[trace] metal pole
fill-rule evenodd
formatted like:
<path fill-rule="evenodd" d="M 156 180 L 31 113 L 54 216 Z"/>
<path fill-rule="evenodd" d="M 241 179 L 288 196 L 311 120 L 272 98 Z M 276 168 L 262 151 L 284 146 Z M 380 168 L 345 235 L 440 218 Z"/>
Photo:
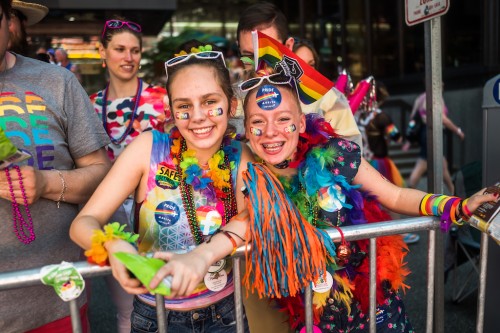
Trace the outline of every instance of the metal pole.
<path fill-rule="evenodd" d="M 488 234 L 482 232 L 481 237 L 481 243 L 480 250 L 481 248 L 480 259 L 480 268 L 478 296 L 477 315 L 476 329 L 476 333 L 482 333 L 484 329 L 484 321 L 486 286 L 487 270 L 488 248 Z"/>
<path fill-rule="evenodd" d="M 435 286 L 434 282 L 435 268 L 435 263 L 434 259 L 435 255 L 435 245 L 436 239 L 435 235 L 436 231 L 431 229 L 429 232 L 428 259 L 427 286 L 427 309 L 426 316 L 427 314 L 426 323 L 426 333 L 433 333 L 433 320 L 434 298 L 434 290 Z"/>
<path fill-rule="evenodd" d="M 305 288 L 305 311 L 306 331 L 308 333 L 313 333 L 313 324 L 312 293 L 312 289 L 310 285 Z"/>
<path fill-rule="evenodd" d="M 77 299 L 72 299 L 74 300 L 69 301 L 69 303 L 71 318 L 72 329 L 73 333 L 82 333 L 82 328 L 81 324 L 80 313 L 77 302 Z"/>
<path fill-rule="evenodd" d="M 159 294 L 155 294 L 156 304 L 157 318 L 158 328 L 158 332 L 161 333 L 167 333 L 167 325 L 165 309 L 165 303 L 164 296 Z"/>
<path fill-rule="evenodd" d="M 369 257 L 370 263 L 370 276 L 369 297 L 370 305 L 369 309 L 370 327 L 370 333 L 376 333 L 376 290 L 377 286 L 376 282 L 377 272 L 376 260 L 377 252 L 376 238 L 370 238 L 370 259 Z"/>
<path fill-rule="evenodd" d="M 443 156 L 442 113 L 443 109 L 442 100 L 442 73 L 441 50 L 441 16 L 425 22 L 425 52 L 426 84 L 427 120 L 427 145 L 429 154 L 428 159 L 432 168 L 428 168 L 428 191 L 435 193 L 443 193 Z M 434 295 L 434 317 L 441 320 L 433 322 L 435 333 L 444 333 L 444 257 L 443 234 L 435 232 L 430 232 L 430 241 L 433 237 L 435 240 L 434 258 L 428 258 L 434 261 L 435 275 L 431 278 L 435 279 L 435 285 L 433 289 Z"/>
<path fill-rule="evenodd" d="M 233 258 L 233 265 L 234 287 L 234 298 L 235 302 L 236 320 L 236 329 L 237 333 L 244 333 L 243 315 L 242 292 L 241 282 L 240 267 L 240 258 Z"/>

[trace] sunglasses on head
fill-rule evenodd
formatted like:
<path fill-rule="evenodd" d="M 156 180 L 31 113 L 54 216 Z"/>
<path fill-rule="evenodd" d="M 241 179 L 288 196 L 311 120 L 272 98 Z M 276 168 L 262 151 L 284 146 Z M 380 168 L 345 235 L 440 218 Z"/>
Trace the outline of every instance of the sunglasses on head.
<path fill-rule="evenodd" d="M 289 85 L 293 87 L 292 81 L 292 77 L 287 76 L 281 73 L 275 73 L 277 74 L 272 74 L 268 76 L 256 77 L 245 81 L 239 84 L 239 87 L 242 92 L 246 92 L 253 89 L 261 84 L 265 80 L 272 84 L 281 85 Z"/>
<path fill-rule="evenodd" d="M 127 26 L 129 29 L 134 31 L 140 33 L 142 30 L 141 26 L 137 23 L 128 21 L 124 21 L 115 19 L 113 20 L 109 20 L 105 22 L 104 31 L 103 29 L 102 37 L 103 39 L 105 34 L 108 29 L 119 29 L 123 27 L 123 26 Z"/>
<path fill-rule="evenodd" d="M 225 62 L 224 57 L 222 52 L 216 51 L 203 51 L 205 52 L 193 53 L 187 54 L 175 57 L 165 62 L 165 67 L 167 78 L 168 80 L 168 68 L 175 66 L 184 62 L 188 60 L 193 57 L 200 59 L 214 60 L 220 58 L 225 67 Z"/>

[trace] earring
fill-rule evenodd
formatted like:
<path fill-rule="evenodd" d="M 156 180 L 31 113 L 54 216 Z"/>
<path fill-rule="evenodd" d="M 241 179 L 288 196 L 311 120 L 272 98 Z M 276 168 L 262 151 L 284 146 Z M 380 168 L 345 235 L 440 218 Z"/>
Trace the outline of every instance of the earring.
<path fill-rule="evenodd" d="M 106 65 L 105 58 L 102 62 L 102 68 L 106 68 Z"/>
<path fill-rule="evenodd" d="M 142 67 L 142 65 L 139 65 L 139 71 Z"/>

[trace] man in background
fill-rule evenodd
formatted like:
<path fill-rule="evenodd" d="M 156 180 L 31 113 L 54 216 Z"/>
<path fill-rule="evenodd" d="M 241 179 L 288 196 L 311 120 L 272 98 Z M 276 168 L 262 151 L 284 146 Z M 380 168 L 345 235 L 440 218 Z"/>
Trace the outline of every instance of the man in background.
<path fill-rule="evenodd" d="M 33 25 L 41 21 L 47 14 L 49 10 L 47 7 L 39 4 L 13 0 L 12 2 L 11 19 L 9 25 L 9 29 L 10 37 L 8 46 L 8 50 L 27 57 L 29 52 L 29 47 L 27 38 L 26 27 Z"/>
<path fill-rule="evenodd" d="M 294 38 L 290 36 L 286 17 L 276 5 L 266 2 L 260 2 L 247 7 L 241 14 L 237 29 L 237 39 L 241 57 L 253 59 L 254 52 L 251 31 L 256 30 L 261 32 L 280 42 L 292 51 L 294 44 Z M 301 103 L 302 111 L 306 114 L 314 112 L 320 114 L 330 123 L 337 134 L 347 139 L 355 142 L 362 148 L 362 142 L 361 135 L 347 100 L 343 94 L 333 87 L 320 99 L 315 102 L 308 105 Z M 252 69 L 254 65 L 242 60 L 247 71 Z"/>

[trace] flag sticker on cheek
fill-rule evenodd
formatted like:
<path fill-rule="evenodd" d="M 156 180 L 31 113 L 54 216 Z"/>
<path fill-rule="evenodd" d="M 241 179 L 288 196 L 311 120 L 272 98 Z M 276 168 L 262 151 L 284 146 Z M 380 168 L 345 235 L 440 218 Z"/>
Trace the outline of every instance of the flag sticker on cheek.
<path fill-rule="evenodd" d="M 175 115 L 176 119 L 181 120 L 185 120 L 189 119 L 189 113 L 185 112 L 176 112 Z"/>
<path fill-rule="evenodd" d="M 286 127 L 285 126 L 284 132 L 287 133 L 292 133 L 296 131 L 296 125 L 294 124 L 292 124 L 290 125 Z"/>
<path fill-rule="evenodd" d="M 217 109 L 209 110 L 208 112 L 208 116 L 213 117 L 217 117 L 223 115 L 223 109 L 221 108 L 215 108 Z"/>
<path fill-rule="evenodd" d="M 260 87 L 256 95 L 256 100 L 257 104 L 261 109 L 266 110 L 273 110 L 277 108 L 281 103 L 282 97 L 280 91 L 275 87 L 271 85 L 265 85 Z"/>
<path fill-rule="evenodd" d="M 251 134 L 255 136 L 261 136 L 262 134 L 262 130 L 257 128 L 251 127 L 250 130 Z"/>

